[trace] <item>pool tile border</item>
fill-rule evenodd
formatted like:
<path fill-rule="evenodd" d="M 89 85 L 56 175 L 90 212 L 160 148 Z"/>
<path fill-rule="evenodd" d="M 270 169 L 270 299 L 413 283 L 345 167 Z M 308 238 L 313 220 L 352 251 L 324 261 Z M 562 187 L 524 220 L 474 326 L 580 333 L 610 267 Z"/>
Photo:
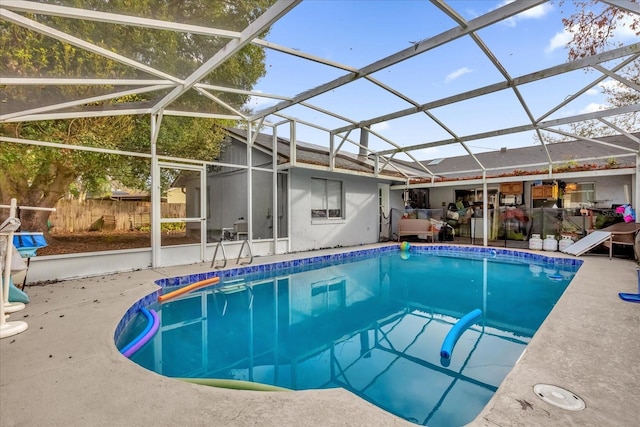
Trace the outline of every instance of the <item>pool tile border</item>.
<path fill-rule="evenodd" d="M 135 302 L 127 311 L 117 326 L 114 335 L 116 343 L 129 321 L 139 314 L 140 308 L 149 306 L 157 302 L 163 288 L 181 286 L 215 277 L 225 278 L 257 273 L 266 273 L 293 268 L 299 269 L 301 268 L 312 269 L 324 263 L 332 263 L 336 261 L 354 260 L 384 253 L 400 252 L 399 244 L 391 244 L 375 248 L 358 250 L 348 250 L 342 252 L 275 262 L 271 263 L 251 265 L 224 270 L 185 275 L 160 279 L 154 282 L 162 289 L 153 292 Z M 535 265 L 579 267 L 584 261 L 576 258 L 560 258 L 554 257 L 552 252 L 537 253 L 503 248 L 447 245 L 417 245 L 410 247 L 409 252 L 422 253 L 437 255 L 493 259 L 500 256 L 499 260 L 509 262 L 527 262 Z"/>

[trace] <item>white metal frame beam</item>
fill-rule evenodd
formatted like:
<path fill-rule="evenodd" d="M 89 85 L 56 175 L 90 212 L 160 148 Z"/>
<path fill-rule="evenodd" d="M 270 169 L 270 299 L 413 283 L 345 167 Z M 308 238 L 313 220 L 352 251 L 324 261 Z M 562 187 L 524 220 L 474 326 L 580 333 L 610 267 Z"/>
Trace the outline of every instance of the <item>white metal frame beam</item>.
<path fill-rule="evenodd" d="M 90 85 L 141 86 L 104 95 L 68 101 L 0 116 L 0 122 L 59 119 L 137 114 L 151 114 L 151 154 L 129 153 L 138 156 L 151 158 L 153 180 L 157 179 L 162 157 L 156 153 L 157 138 L 163 116 L 170 115 L 247 121 L 247 166 L 228 165 L 247 169 L 249 233 L 252 233 L 252 170 L 266 170 L 251 166 L 252 150 L 258 130 L 269 116 L 286 118 L 273 126 L 274 149 L 272 162 L 274 199 L 277 191 L 277 174 L 281 167 L 277 162 L 277 126 L 288 123 L 290 127 L 290 167 L 297 167 L 296 130 L 298 123 L 329 133 L 329 170 L 334 170 L 336 157 L 346 142 L 371 154 L 366 161 L 373 164 L 375 177 L 380 171 L 380 156 L 384 156 L 382 168 L 394 168 L 409 182 L 409 174 L 423 172 L 429 175 L 433 185 L 436 175 L 410 152 L 415 150 L 459 143 L 478 166 L 486 194 L 487 172 L 502 168 L 486 168 L 469 148 L 467 142 L 480 139 L 529 131 L 536 131 L 547 156 L 550 175 L 554 164 L 544 140 L 542 130 L 589 141 L 632 153 L 617 156 L 635 155 L 640 151 L 593 139 L 582 138 L 555 127 L 586 120 L 597 120 L 627 136 L 640 145 L 640 140 L 604 118 L 640 112 L 640 106 L 633 105 L 552 120 L 544 120 L 583 93 L 609 77 L 638 92 L 640 86 L 616 73 L 639 57 L 640 42 L 582 59 L 513 78 L 476 32 L 548 1 L 532 0 L 509 3 L 468 22 L 443 0 L 430 1 L 458 25 L 361 68 L 355 68 L 257 38 L 263 32 L 299 4 L 301 0 L 280 0 L 240 32 L 118 14 L 19 0 L 4 0 L 0 6 L 0 18 L 149 74 L 150 79 L 2 78 L 0 84 L 15 85 Z M 176 77 L 40 23 L 14 12 L 50 15 L 73 19 L 188 33 L 229 39 L 228 43 L 185 79 Z M 504 81 L 422 104 L 396 89 L 374 78 L 371 74 L 466 36 L 470 37 L 503 77 Z M 292 97 L 283 96 L 201 83 L 202 79 L 248 44 L 253 44 L 347 72 L 347 74 Z M 529 124 L 464 136 L 460 136 L 429 110 L 500 91 L 511 88 L 529 120 Z M 361 121 L 357 121 L 312 104 L 308 100 L 359 79 L 364 79 L 409 104 L 410 108 Z M 540 117 L 535 119 L 518 86 L 585 68 L 593 68 L 603 75 Z M 408 146 L 401 145 L 372 130 L 371 125 L 421 112 L 450 135 L 449 139 Z M 125 103 L 108 110 L 62 111 L 70 108 L 105 101 L 130 94 L 154 91 L 173 88 L 161 101 L 147 108 L 127 108 Z M 193 112 L 168 109 L 174 101 L 193 89 L 232 114 Z M 249 115 L 221 100 L 216 92 L 241 94 L 280 100 L 277 104 Z M 286 114 L 283 110 L 298 105 L 345 122 L 345 126 L 329 129 Z M 389 150 L 376 151 L 349 138 L 351 131 L 359 128 L 363 132 L 368 132 L 393 148 Z M 640 14 L 640 4 L 619 0 L 600 0 L 630 13 Z M 160 266 L 159 225 L 152 236 L 153 266 Z M 0 141 L 60 148 L 61 144 L 1 137 Z M 394 163 L 393 157 L 404 152 L 413 162 L 410 167 Z M 73 147 L 77 149 L 128 155 L 124 152 L 84 147 Z M 601 63 L 627 57 L 609 70 Z M 154 182 L 152 198 L 159 207 L 159 191 Z M 370 173 L 341 170 L 341 173 L 370 176 Z M 303 168 L 323 170 L 328 168 L 301 164 Z M 277 252 L 277 228 L 274 227 L 274 252 Z M 153 217 L 154 225 L 161 223 L 158 210 Z M 342 138 L 336 149 L 334 142 L 335 136 Z M 220 164 L 216 162 L 200 162 L 203 169 L 205 164 Z M 194 160 L 175 159 L 187 163 Z M 389 177 L 393 181 L 401 178 Z"/>
<path fill-rule="evenodd" d="M 526 2 L 513 2 L 470 21 L 468 29 L 453 28 L 433 37 L 415 44 L 411 47 L 384 58 L 356 71 L 333 80 L 308 91 L 303 92 L 290 101 L 285 101 L 257 112 L 252 116 L 251 120 L 262 116 L 266 116 L 300 102 L 337 88 L 357 79 L 367 76 L 388 67 L 457 39 L 471 32 L 479 30 L 492 24 L 503 20 L 534 7 L 548 0 L 531 0 Z M 340 133 L 341 129 L 335 132 Z"/>
<path fill-rule="evenodd" d="M 597 119 L 604 124 L 610 127 L 616 131 L 624 135 L 628 138 L 639 144 L 640 144 L 640 138 L 638 138 L 625 130 L 614 124 L 602 118 Z"/>
<path fill-rule="evenodd" d="M 640 42 L 639 42 L 579 60 L 559 65 L 541 70 L 518 77 L 512 79 L 512 83 L 504 81 L 436 100 L 423 104 L 419 107 L 402 110 L 375 117 L 367 120 L 361 121 L 355 125 L 333 129 L 333 132 L 340 133 L 348 130 L 353 127 L 360 127 L 371 126 L 378 123 L 413 114 L 424 110 L 437 108 L 473 98 L 507 89 L 514 85 L 521 85 L 545 79 L 549 77 L 566 73 L 566 72 L 578 70 L 600 63 L 634 54 L 640 50 Z"/>
<path fill-rule="evenodd" d="M 601 0 L 602 2 L 626 11 L 630 13 L 640 14 L 640 3 L 635 3 L 631 1 L 627 0 Z"/>
<path fill-rule="evenodd" d="M 264 13 L 242 31 L 239 38 L 231 40 L 221 49 L 189 76 L 175 89 L 156 104 L 152 109 L 152 115 L 165 108 L 172 102 L 185 93 L 201 80 L 250 42 L 266 29 L 300 3 L 301 0 L 278 0 L 278 2 L 271 7 Z"/>
<path fill-rule="evenodd" d="M 89 11 L 61 6 L 21 1 L 8 0 L 3 3 L 2 8 L 14 10 L 124 25 L 131 25 L 165 30 L 187 32 L 212 36 L 232 38 L 230 44 L 240 41 L 243 33 L 144 18 L 94 11 Z M 398 91 L 378 81 L 369 75 L 363 75 L 363 70 L 375 70 L 376 64 L 382 64 L 381 69 L 459 37 L 459 34 L 448 40 L 457 29 L 454 28 L 372 64 L 360 70 L 351 67 L 258 39 L 247 40 L 246 43 L 253 43 L 305 59 L 348 71 L 366 79 L 418 108 L 453 137 L 482 168 L 481 164 L 462 139 L 457 136 L 454 131 L 439 120 L 425 108 Z M 505 77 L 505 83 L 513 89 L 526 112 L 533 121 L 531 114 L 517 88 L 516 79 L 511 79 L 504 68 L 473 31 L 545 2 L 541 1 L 516 8 L 505 6 L 468 23 L 446 4 L 439 0 L 431 1 L 459 25 L 458 30 L 471 37 Z M 290 102 L 295 103 L 295 99 L 240 90 L 204 84 L 195 82 L 193 87 L 218 104 L 235 113 L 235 115 L 166 111 L 165 114 L 238 120 L 246 118 L 240 111 L 226 104 L 205 89 L 248 93 L 254 96 L 265 96 L 274 99 L 284 99 L 279 105 Z M 359 127 L 363 124 L 302 101 L 296 103 L 350 123 L 353 128 Z M 174 80 L 150 81 L 141 82 L 168 83 L 167 87 L 180 85 L 182 81 L 174 78 Z M 18 84 L 20 80 L 37 84 L 36 79 L 11 79 L 11 84 Z M 45 119 L 43 115 L 24 114 L 27 119 Z M 160 105 L 148 110 L 136 109 L 138 113 L 142 112 L 149 113 L 155 111 Z M 72 105 L 81 105 L 82 99 L 70 104 L 62 104 L 60 108 Z M 57 118 L 70 118 L 73 112 L 55 116 Z M 406 153 L 407 147 L 400 148 L 399 144 L 392 144 L 396 149 Z M 91 116 L 108 115 L 112 113 L 90 112 Z M 100 79 L 85 79 L 92 80 L 97 84 L 106 82 Z M 183 90 L 185 86 L 177 86 L 174 92 Z M 12 117 L 18 117 L 20 113 L 12 113 Z M 335 129 L 337 134 L 345 128 Z M 541 142 L 546 149 L 543 139 L 539 134 Z M 133 82 L 132 80 L 123 80 L 122 83 Z M 50 110 L 59 109 L 51 105 Z M 377 151 L 368 149 L 372 154 Z M 117 80 L 109 83 L 118 84 Z M 359 145 L 350 140 L 353 145 Z"/>
<path fill-rule="evenodd" d="M 600 83 L 606 80 L 608 76 L 604 74 L 599 77 L 584 87 L 580 90 L 568 96 L 560 103 L 553 108 L 542 115 L 538 117 L 537 122 L 538 122 L 544 119 L 570 103 Z M 616 72 L 635 61 L 640 55 L 632 55 L 610 70 L 613 72 Z"/>
<path fill-rule="evenodd" d="M 0 115 L 0 122 L 11 121 L 19 121 L 15 119 L 19 119 L 27 116 L 45 113 L 88 104 L 101 102 L 131 95 L 156 91 L 172 87 L 167 85 L 157 85 L 138 88 L 121 91 L 93 97 L 76 100 L 50 105 L 17 112 Z"/>
<path fill-rule="evenodd" d="M 175 83 L 181 83 L 180 79 L 136 61 L 113 52 L 107 49 L 98 46 L 45 25 L 12 12 L 4 8 L 0 8 L 0 17 L 8 21 L 26 28 L 75 46 L 88 51 L 147 73 L 154 76 L 172 81 Z"/>
<path fill-rule="evenodd" d="M 528 124 L 492 131 L 474 134 L 460 137 L 462 141 L 470 141 L 511 134 L 531 131 L 537 128 L 543 129 L 545 128 L 564 125 L 577 122 L 614 116 L 622 114 L 640 111 L 640 105 L 631 105 L 572 116 L 540 122 L 536 124 Z M 378 154 L 383 155 L 387 155 L 402 151 L 416 150 L 451 144 L 458 142 L 456 139 L 446 139 L 404 147 L 403 150 L 395 150 L 379 151 Z"/>

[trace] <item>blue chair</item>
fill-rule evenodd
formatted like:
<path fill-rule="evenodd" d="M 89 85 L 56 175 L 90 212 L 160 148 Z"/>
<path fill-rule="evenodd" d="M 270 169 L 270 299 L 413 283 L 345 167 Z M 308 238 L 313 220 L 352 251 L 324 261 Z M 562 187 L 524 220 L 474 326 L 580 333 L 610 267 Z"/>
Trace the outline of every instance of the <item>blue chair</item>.
<path fill-rule="evenodd" d="M 30 262 L 30 258 L 36 256 L 37 250 L 47 246 L 46 240 L 42 232 L 15 232 L 13 239 L 13 243 L 20 254 L 22 258 L 27 258 L 27 272 Z M 23 290 L 26 283 L 26 273 L 21 288 Z"/>

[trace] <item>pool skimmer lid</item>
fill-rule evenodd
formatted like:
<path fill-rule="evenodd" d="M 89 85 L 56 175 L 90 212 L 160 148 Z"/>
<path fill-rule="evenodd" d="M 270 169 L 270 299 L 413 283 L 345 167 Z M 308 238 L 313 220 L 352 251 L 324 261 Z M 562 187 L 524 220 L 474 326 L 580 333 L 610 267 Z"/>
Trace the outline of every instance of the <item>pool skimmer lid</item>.
<path fill-rule="evenodd" d="M 536 395 L 544 401 L 548 403 L 566 410 L 577 411 L 585 409 L 586 406 L 583 400 L 572 392 L 554 385 L 544 384 L 536 384 L 533 388 Z"/>

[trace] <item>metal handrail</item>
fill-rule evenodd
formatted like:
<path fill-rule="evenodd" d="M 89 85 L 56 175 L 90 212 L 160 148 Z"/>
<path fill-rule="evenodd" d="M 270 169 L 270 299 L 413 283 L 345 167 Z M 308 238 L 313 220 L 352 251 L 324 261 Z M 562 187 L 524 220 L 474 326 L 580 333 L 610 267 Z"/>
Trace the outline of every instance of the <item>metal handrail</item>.
<path fill-rule="evenodd" d="M 217 244 L 215 248 L 213 258 L 210 267 L 214 267 L 215 262 L 216 262 L 216 258 L 218 250 L 218 248 L 222 248 L 222 253 L 224 262 L 222 266 L 217 266 L 214 268 L 218 269 L 221 268 L 225 268 L 227 263 L 227 258 L 226 254 L 222 240 L 220 240 Z"/>
<path fill-rule="evenodd" d="M 247 245 L 248 251 L 249 249 L 250 261 L 241 263 L 241 265 L 245 265 L 250 264 L 253 262 L 253 256 L 252 252 L 251 247 L 248 240 L 243 240 L 243 242 L 239 252 L 236 262 L 237 265 L 242 255 L 242 251 L 243 251 L 245 245 Z"/>

